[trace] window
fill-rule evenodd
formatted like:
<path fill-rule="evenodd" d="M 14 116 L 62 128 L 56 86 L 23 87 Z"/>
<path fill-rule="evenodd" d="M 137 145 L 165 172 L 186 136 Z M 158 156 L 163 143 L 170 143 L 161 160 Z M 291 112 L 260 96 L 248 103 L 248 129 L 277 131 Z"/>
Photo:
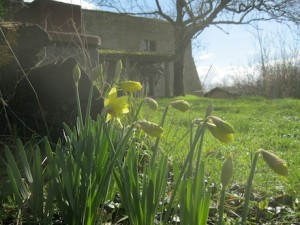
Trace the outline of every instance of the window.
<path fill-rule="evenodd" d="M 144 40 L 143 43 L 143 50 L 146 51 L 156 51 L 156 42 L 153 40 Z"/>

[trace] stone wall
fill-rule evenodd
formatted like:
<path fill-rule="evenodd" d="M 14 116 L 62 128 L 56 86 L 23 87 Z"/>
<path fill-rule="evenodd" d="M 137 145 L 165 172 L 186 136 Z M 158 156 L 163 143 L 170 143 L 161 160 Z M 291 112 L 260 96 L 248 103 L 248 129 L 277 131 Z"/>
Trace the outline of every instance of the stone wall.
<path fill-rule="evenodd" d="M 44 29 L 47 31 L 74 32 L 74 33 L 81 32 L 81 7 L 77 5 L 69 4 L 64 3 L 51 0 L 36 0 L 28 4 L 19 10 L 15 15 L 15 21 L 25 21 L 31 23 L 36 23 L 40 25 Z"/>
<path fill-rule="evenodd" d="M 87 34 L 100 36 L 101 40 L 101 49 L 109 49 L 133 51 L 141 51 L 145 50 L 145 41 L 155 41 L 155 51 L 159 53 L 168 54 L 174 54 L 174 47 L 173 28 L 169 23 L 156 19 L 152 19 L 130 16 L 122 14 L 92 10 L 82 10 L 82 28 Z M 185 93 L 194 93 L 194 91 L 201 89 L 201 86 L 191 51 L 191 46 L 189 46 L 186 52 L 185 59 L 185 68 L 184 77 Z M 165 80 L 162 75 L 155 88 L 155 96 L 165 96 Z M 173 76 L 171 75 L 169 82 L 172 90 L 173 82 Z M 170 69 L 170 73 L 173 74 L 173 67 L 171 64 Z"/>
<path fill-rule="evenodd" d="M 97 65 L 98 61 L 97 46 L 98 44 L 96 36 L 101 38 L 101 49 L 118 50 L 123 50 L 133 52 L 150 51 L 160 54 L 174 54 L 174 42 L 173 27 L 167 22 L 161 20 L 130 16 L 124 14 L 100 11 L 98 10 L 84 10 L 79 6 L 48 0 L 36 0 L 17 12 L 16 16 L 16 20 L 26 22 L 37 23 L 49 33 L 52 41 L 41 55 L 44 63 L 50 62 L 70 56 L 78 55 L 77 59 L 83 67 L 86 56 L 82 56 L 80 49 L 86 47 L 89 51 L 91 61 L 93 66 Z M 193 93 L 201 88 L 200 82 L 191 52 L 191 46 L 189 46 L 186 52 L 185 61 L 184 84 L 186 93 Z M 172 90 L 173 82 L 173 63 L 168 63 L 168 65 L 158 65 L 164 68 L 168 67 L 169 74 L 155 75 L 155 88 L 153 92 L 157 96 L 164 96 L 168 93 L 168 89 Z M 141 77 L 141 64 L 132 70 L 134 62 L 130 61 L 126 67 L 131 69 L 123 73 L 129 77 L 139 77 L 144 80 L 144 84 L 149 86 L 149 79 L 153 79 L 149 76 Z M 83 46 L 76 41 L 76 33 L 81 31 L 81 35 L 85 35 L 83 40 L 87 40 L 88 46 Z M 113 62 L 110 62 L 110 67 L 114 68 Z M 158 58 L 157 62 L 162 63 L 166 63 L 167 61 L 161 62 Z"/>
<path fill-rule="evenodd" d="M 172 33 L 172 27 L 170 27 L 168 23 L 162 22 L 158 20 L 152 20 L 144 18 L 130 16 L 122 14 L 92 10 L 83 10 L 82 13 L 83 19 L 82 23 L 87 33 L 101 37 L 102 43 L 101 49 L 112 49 L 136 51 L 143 51 L 143 40 L 155 40 L 157 52 L 166 53 L 173 53 L 174 51 Z"/>
<path fill-rule="evenodd" d="M 87 54 L 89 55 L 89 61 L 91 61 L 92 67 L 98 65 L 98 54 L 97 49 L 100 44 L 100 39 L 96 36 L 89 36 L 82 34 L 81 30 L 82 24 L 81 6 L 78 5 L 68 4 L 51 0 L 36 0 L 25 5 L 15 13 L 15 21 L 37 24 L 41 26 L 44 30 L 48 32 L 51 41 L 46 48 L 41 51 L 40 58 L 43 64 L 51 63 L 59 60 L 63 60 L 69 57 L 75 57 L 82 67 L 86 67 L 87 57 L 83 49 L 87 50 Z"/>

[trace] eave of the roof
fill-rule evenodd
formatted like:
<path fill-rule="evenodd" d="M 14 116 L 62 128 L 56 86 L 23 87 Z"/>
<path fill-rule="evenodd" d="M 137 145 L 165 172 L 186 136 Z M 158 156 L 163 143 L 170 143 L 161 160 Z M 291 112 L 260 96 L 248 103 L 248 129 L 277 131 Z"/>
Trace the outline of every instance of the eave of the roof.
<path fill-rule="evenodd" d="M 175 56 L 172 54 L 154 52 L 146 51 L 136 51 L 116 50 L 108 50 L 100 49 L 99 51 L 98 49 L 99 57 L 100 59 L 111 60 L 122 59 L 126 59 L 135 61 L 140 62 L 147 62 L 151 63 L 164 62 L 170 62 L 174 61 Z"/>

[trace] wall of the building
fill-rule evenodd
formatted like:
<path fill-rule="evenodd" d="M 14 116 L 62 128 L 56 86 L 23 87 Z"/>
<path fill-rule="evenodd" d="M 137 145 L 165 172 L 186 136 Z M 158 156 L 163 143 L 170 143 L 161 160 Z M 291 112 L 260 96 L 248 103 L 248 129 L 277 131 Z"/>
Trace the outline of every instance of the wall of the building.
<path fill-rule="evenodd" d="M 83 25 L 87 33 L 100 36 L 102 41 L 102 48 L 105 49 L 132 50 L 130 51 L 141 51 L 142 49 L 143 40 L 157 40 L 157 52 L 168 53 L 173 53 L 172 29 L 167 23 L 163 23 L 157 20 L 151 20 L 143 18 L 124 15 L 115 13 L 92 10 L 83 10 Z"/>
<path fill-rule="evenodd" d="M 137 51 L 143 51 L 143 40 L 154 40 L 156 43 L 156 52 L 168 54 L 174 54 L 174 39 L 172 26 L 168 23 L 160 20 L 137 17 L 130 16 L 122 14 L 92 10 L 82 10 L 82 20 L 83 29 L 87 34 L 96 35 L 101 38 L 101 48 L 107 49 Z M 197 90 L 201 89 L 200 81 L 196 69 L 194 61 L 192 57 L 191 47 L 190 45 L 186 52 L 185 61 L 184 84 L 186 93 L 192 93 Z M 165 92 L 165 79 L 161 75 L 161 77 L 155 88 L 155 96 L 164 96 Z M 170 85 L 172 91 L 173 77 L 171 74 Z M 170 73 L 173 74 L 173 67 L 171 64 Z"/>

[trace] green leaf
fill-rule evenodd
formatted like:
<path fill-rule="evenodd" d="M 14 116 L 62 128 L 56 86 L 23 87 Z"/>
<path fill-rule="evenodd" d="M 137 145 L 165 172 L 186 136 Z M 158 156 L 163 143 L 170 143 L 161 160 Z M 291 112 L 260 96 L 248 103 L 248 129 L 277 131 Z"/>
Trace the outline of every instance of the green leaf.
<path fill-rule="evenodd" d="M 65 159 L 65 157 L 62 152 L 62 149 L 59 149 L 59 150 L 57 153 L 59 157 L 59 164 L 62 170 L 61 172 L 62 174 L 62 180 L 64 185 L 65 185 L 67 193 L 67 195 L 66 197 L 68 198 L 70 206 L 71 206 L 72 210 L 75 210 L 75 204 L 74 197 L 71 184 L 71 180 L 70 179 L 71 175 L 68 170 Z"/>
<path fill-rule="evenodd" d="M 30 185 L 31 183 L 32 185 L 33 180 L 30 167 L 28 161 L 25 150 L 24 151 L 24 147 L 20 139 L 18 139 L 17 142 L 17 151 L 19 152 L 20 156 L 20 158 L 22 162 L 25 172 L 26 177 Z"/>
<path fill-rule="evenodd" d="M 38 147 L 35 151 L 35 155 L 33 169 L 33 180 L 32 197 L 31 202 L 32 200 L 32 206 L 31 206 L 36 217 L 37 219 L 38 217 L 42 218 L 43 212 L 43 186 L 42 167 L 41 157 L 40 150 Z"/>
<path fill-rule="evenodd" d="M 150 180 L 148 186 L 147 193 L 144 194 L 147 194 L 147 200 L 146 198 L 147 204 L 147 208 L 145 209 L 147 214 L 147 219 L 148 223 L 153 224 L 153 222 L 155 211 L 156 210 L 153 203 L 154 199 L 154 185 L 152 180 Z"/>
<path fill-rule="evenodd" d="M 6 157 L 8 161 L 8 170 L 10 178 L 11 183 L 12 181 L 13 187 L 15 184 L 18 190 L 19 190 L 21 199 L 23 200 L 28 199 L 29 195 L 27 188 L 26 188 L 19 170 L 17 166 L 16 162 L 11 152 L 8 148 L 9 147 L 5 146 L 5 151 Z M 17 194 L 15 190 L 15 194 Z"/>
<path fill-rule="evenodd" d="M 18 187 L 16 180 L 11 169 L 11 167 L 7 166 L 7 170 L 8 176 L 10 183 L 12 189 L 15 195 L 16 199 L 19 204 L 21 204 L 24 198 L 23 197 L 20 193 Z"/>

